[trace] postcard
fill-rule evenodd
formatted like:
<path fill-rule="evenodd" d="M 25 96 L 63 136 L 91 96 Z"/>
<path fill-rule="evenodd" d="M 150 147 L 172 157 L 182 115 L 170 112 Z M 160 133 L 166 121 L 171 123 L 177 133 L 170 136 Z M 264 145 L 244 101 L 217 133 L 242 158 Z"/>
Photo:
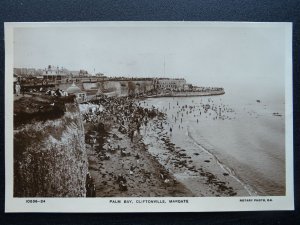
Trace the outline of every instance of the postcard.
<path fill-rule="evenodd" d="M 292 23 L 282 22 L 267 23 L 237 22 L 70 22 L 18 23 L 10 22 L 5 25 L 5 212 L 190 212 L 288 210 L 294 210 L 293 167 L 293 114 L 292 91 Z"/>

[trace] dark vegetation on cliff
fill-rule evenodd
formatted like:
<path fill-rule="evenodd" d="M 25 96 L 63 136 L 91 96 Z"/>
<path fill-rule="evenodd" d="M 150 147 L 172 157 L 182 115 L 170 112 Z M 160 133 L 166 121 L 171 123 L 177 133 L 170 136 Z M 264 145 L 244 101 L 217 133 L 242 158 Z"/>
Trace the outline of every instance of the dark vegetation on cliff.
<path fill-rule="evenodd" d="M 72 96 L 64 97 L 43 96 L 23 97 L 19 99 L 14 102 L 14 127 L 17 127 L 33 121 L 42 121 L 53 120 L 59 118 L 63 116 L 65 111 L 66 111 L 65 104 L 74 102 L 75 96 L 71 95 Z"/>

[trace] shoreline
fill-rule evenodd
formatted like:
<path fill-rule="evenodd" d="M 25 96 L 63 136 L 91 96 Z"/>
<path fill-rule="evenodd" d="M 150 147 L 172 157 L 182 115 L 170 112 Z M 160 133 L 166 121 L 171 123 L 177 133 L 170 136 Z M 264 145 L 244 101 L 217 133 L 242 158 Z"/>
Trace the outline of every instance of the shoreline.
<path fill-rule="evenodd" d="M 171 142 L 184 149 L 189 153 L 193 160 L 192 164 L 198 163 L 200 169 L 202 159 L 202 165 L 214 164 L 217 167 L 221 167 L 223 172 L 229 174 L 233 180 L 234 186 L 243 187 L 247 190 L 247 193 L 242 195 L 261 196 L 272 195 L 276 196 L 285 194 L 284 155 L 284 139 L 283 124 L 284 118 L 276 116 L 276 112 L 282 113 L 281 108 L 266 101 L 262 104 L 257 103 L 255 98 L 251 98 L 244 104 L 236 103 L 236 99 L 231 96 L 211 97 L 171 98 L 150 99 L 142 100 L 142 106 L 149 107 L 155 107 L 166 114 L 167 124 L 163 126 L 165 131 L 172 129 L 172 133 Z M 200 158 L 192 153 L 199 153 L 204 151 L 209 152 Z M 210 162 L 203 161 L 208 159 Z M 253 128 L 257 126 L 257 130 Z M 219 169 L 219 174 L 222 175 Z M 214 163 L 216 161 L 220 163 Z"/>
<path fill-rule="evenodd" d="M 208 153 L 204 151 L 191 152 L 173 143 L 173 139 L 177 137 L 174 133 L 170 138 L 168 132 L 163 132 L 161 127 L 160 121 L 153 121 L 152 131 L 147 131 L 147 134 L 144 135 L 144 139 L 149 147 L 149 152 L 172 174 L 196 196 L 211 197 L 242 196 L 247 196 L 251 195 L 239 182 L 234 179 L 228 171 L 222 169 L 217 160 Z M 166 121 L 162 126 L 168 126 Z"/>
<path fill-rule="evenodd" d="M 131 142 L 127 132 L 120 132 L 117 116 L 113 112 L 109 113 L 111 121 L 109 135 L 103 146 L 107 149 L 103 152 L 107 152 L 109 156 L 106 160 L 100 160 L 91 148 L 87 147 L 89 150 L 90 172 L 94 180 L 98 181 L 104 178 L 104 185 L 109 184 L 110 190 L 105 192 L 103 182 L 96 183 L 96 196 L 143 196 L 147 197 L 164 196 L 216 196 L 248 196 L 250 195 L 244 187 L 228 173 L 221 168 L 217 161 L 209 154 L 202 150 L 191 154 L 180 146 L 176 146 L 167 131 L 169 127 L 163 129 L 160 125 L 166 126 L 167 122 L 164 114 L 156 109 L 152 109 L 157 113 L 147 124 L 143 124 L 135 131 Z M 133 156 L 138 154 L 146 163 L 148 169 L 153 171 L 156 176 L 150 181 L 146 179 L 141 179 L 145 174 L 140 170 L 131 170 L 131 168 L 138 168 L 141 160 L 137 159 Z M 118 186 L 116 174 L 121 173 L 130 182 L 126 186 L 127 191 L 121 191 Z M 138 110 L 140 104 L 137 99 L 133 99 L 131 103 L 135 104 Z M 146 191 L 151 183 L 150 187 L 155 187 L 156 192 Z M 128 155 L 126 159 L 122 156 L 122 147 Z M 142 191 L 138 187 L 144 184 L 146 180 L 148 183 Z M 124 127 L 128 129 L 130 126 L 130 122 L 126 121 Z M 168 184 L 170 190 L 166 191 L 166 184 Z M 100 178 L 100 174 L 106 174 Z M 107 114 L 104 119 L 108 120 Z M 125 117 L 124 121 L 129 119 Z M 174 138 L 177 135 L 173 134 Z"/>
<path fill-rule="evenodd" d="M 135 113 L 135 115 L 144 114 L 143 110 L 135 105 L 135 100 L 124 98 L 115 98 L 102 103 L 105 110 L 101 112 L 95 117 L 93 112 L 87 114 L 92 118 L 89 122 L 85 122 L 86 132 L 86 139 L 92 137 L 92 141 L 87 140 L 86 143 L 89 165 L 90 180 L 94 189 L 94 194 L 87 197 L 181 197 L 194 196 L 192 192 L 183 185 L 156 160 L 148 151 L 147 146 L 143 143 L 142 138 L 138 131 L 134 128 L 135 120 L 129 116 Z M 151 114 L 155 111 L 148 111 L 148 117 L 150 121 Z M 115 110 L 119 107 L 123 108 L 123 110 Z M 102 129 L 97 129 L 100 125 Z M 128 115 L 124 117 L 123 113 Z M 89 117 L 84 119 L 88 121 Z"/>

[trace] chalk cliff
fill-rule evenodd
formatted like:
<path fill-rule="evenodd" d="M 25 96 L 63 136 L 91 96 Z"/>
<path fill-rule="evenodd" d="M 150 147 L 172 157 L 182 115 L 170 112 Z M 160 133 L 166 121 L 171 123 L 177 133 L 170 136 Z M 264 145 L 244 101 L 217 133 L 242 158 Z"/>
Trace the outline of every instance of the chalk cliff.
<path fill-rule="evenodd" d="M 86 175 L 88 171 L 88 164 L 85 146 L 84 130 L 81 117 L 79 111 L 78 105 L 73 102 L 63 103 L 51 98 L 45 99 L 36 99 L 32 98 L 30 102 L 34 102 L 34 106 L 28 113 L 28 107 L 23 108 L 25 99 L 15 103 L 17 111 L 14 118 L 18 121 L 18 125 L 14 127 L 14 197 L 86 197 Z M 64 112 L 55 118 L 50 116 L 51 112 L 43 110 L 46 107 L 48 111 L 52 107 L 60 105 Z M 34 120 L 26 120 L 22 124 L 22 118 L 29 118 L 32 113 L 36 116 Z M 45 114 L 38 118 L 37 114 Z M 22 117 L 17 117 L 22 111 Z M 42 120 L 35 119 L 42 118 Z"/>

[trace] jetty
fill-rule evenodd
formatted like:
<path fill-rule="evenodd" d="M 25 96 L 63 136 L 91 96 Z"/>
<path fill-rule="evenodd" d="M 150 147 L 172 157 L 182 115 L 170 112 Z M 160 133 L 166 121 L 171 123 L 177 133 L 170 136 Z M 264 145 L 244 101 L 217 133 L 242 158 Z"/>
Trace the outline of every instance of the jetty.
<path fill-rule="evenodd" d="M 168 97 L 189 97 L 204 96 L 208 96 L 221 95 L 225 94 L 225 92 L 224 90 L 220 90 L 218 91 L 210 91 L 206 92 L 200 91 L 186 91 L 178 92 L 166 93 L 162 93 L 155 95 L 149 95 L 145 97 L 149 98 L 153 98 Z"/>

